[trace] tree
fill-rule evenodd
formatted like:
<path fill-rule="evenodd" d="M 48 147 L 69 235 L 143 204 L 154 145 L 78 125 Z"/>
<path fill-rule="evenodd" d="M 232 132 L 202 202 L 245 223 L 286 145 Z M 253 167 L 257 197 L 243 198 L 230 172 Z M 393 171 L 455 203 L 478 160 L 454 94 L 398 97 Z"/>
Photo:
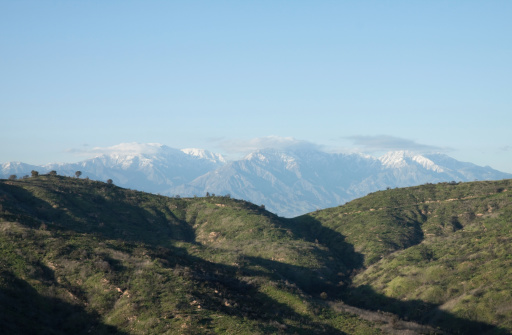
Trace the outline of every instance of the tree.
<path fill-rule="evenodd" d="M 35 177 L 39 176 L 39 172 L 34 170 L 31 171 L 31 176 L 34 177 Z"/>
<path fill-rule="evenodd" d="M 75 174 L 75 175 L 78 179 L 82 174 L 82 172 L 80 171 L 76 171 Z"/>
<path fill-rule="evenodd" d="M 107 182 L 108 185 L 112 185 L 113 184 L 113 180 L 112 179 L 108 179 Z"/>
<path fill-rule="evenodd" d="M 17 176 L 13 174 L 14 175 L 10 175 L 9 178 L 9 180 L 16 180 L 17 178 Z"/>
<path fill-rule="evenodd" d="M 50 171 L 48 174 L 51 176 L 56 176 L 57 174 L 58 173 L 54 170 Z"/>

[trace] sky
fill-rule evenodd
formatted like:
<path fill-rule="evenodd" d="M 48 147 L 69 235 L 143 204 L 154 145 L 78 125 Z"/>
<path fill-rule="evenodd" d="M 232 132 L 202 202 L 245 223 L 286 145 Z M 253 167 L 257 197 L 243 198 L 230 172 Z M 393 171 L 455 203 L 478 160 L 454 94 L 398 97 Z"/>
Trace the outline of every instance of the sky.
<path fill-rule="evenodd" d="M 16 1 L 0 0 L 0 163 L 19 161 L 32 164 L 80 161 L 98 151 L 122 143 L 160 143 L 176 148 L 198 147 L 225 154 L 232 159 L 252 149 L 292 142 L 314 146 L 330 152 L 362 152 L 371 154 L 400 149 L 422 152 L 442 152 L 456 159 L 512 173 L 512 1 L 502 1 L 217 1 Z"/>

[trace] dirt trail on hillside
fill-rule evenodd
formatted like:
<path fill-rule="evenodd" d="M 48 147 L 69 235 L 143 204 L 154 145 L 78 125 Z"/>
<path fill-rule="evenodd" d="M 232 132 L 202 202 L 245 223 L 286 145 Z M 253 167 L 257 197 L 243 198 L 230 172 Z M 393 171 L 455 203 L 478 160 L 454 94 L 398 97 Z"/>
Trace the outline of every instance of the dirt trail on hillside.
<path fill-rule="evenodd" d="M 367 210 L 362 210 L 351 212 L 345 212 L 340 214 L 340 216 L 347 215 L 351 215 L 358 214 L 364 212 L 368 212 L 381 211 L 387 209 L 397 209 L 404 208 L 412 206 L 416 206 L 425 204 L 438 203 L 444 203 L 456 201 L 461 201 L 465 200 L 478 198 L 484 196 L 484 195 L 488 195 L 488 196 L 497 194 L 499 193 L 497 192 L 493 192 L 495 193 L 481 194 L 483 195 L 472 196 L 461 198 L 453 198 L 442 200 L 427 200 L 422 202 L 409 204 L 401 206 L 393 207 L 389 207 L 371 208 Z M 509 191 L 506 189 L 501 192 L 499 192 L 500 193 L 504 193 Z"/>

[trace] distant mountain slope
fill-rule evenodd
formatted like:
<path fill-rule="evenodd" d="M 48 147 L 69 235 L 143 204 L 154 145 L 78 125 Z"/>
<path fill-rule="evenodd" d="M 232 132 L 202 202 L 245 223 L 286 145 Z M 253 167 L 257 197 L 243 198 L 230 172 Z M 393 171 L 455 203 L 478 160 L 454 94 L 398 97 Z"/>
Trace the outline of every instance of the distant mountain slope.
<path fill-rule="evenodd" d="M 41 168 L 40 166 L 37 166 L 23 163 L 19 162 L 9 162 L 1 165 L 0 172 L 0 177 L 5 179 L 9 177 L 11 175 L 16 175 L 17 177 L 21 177 L 29 175 L 32 170 L 37 170 Z"/>
<path fill-rule="evenodd" d="M 333 154 L 311 149 L 288 149 L 284 150 L 270 149 L 258 150 L 237 161 L 228 162 L 220 155 L 199 149 L 186 149 L 180 150 L 157 144 L 132 144 L 113 146 L 108 153 L 74 164 L 50 164 L 38 167 L 15 163 L 6 163 L 2 165 L 0 177 L 6 178 L 12 174 L 24 176 L 34 169 L 43 174 L 53 169 L 62 175 L 74 176 L 75 171 L 81 171 L 83 177 L 99 180 L 113 179 L 114 183 L 120 186 L 164 195 L 201 196 L 207 193 L 221 195 L 229 194 L 234 197 L 265 205 L 267 209 L 282 216 L 291 217 L 315 210 L 336 206 L 378 190 L 449 181 L 497 180 L 512 178 L 512 174 L 503 173 L 488 167 L 480 167 L 471 163 L 461 162 L 442 154 L 421 155 L 405 151 L 391 152 L 379 158 L 355 154 Z"/>
<path fill-rule="evenodd" d="M 55 169 L 60 175 L 73 176 L 77 170 L 82 172 L 82 178 L 88 177 L 91 179 L 105 181 L 111 178 L 117 185 L 154 193 L 171 194 L 170 189 L 174 186 L 189 182 L 196 178 L 225 164 L 224 158 L 220 155 L 211 153 L 205 150 L 197 149 L 186 149 L 180 150 L 157 144 L 133 144 L 129 143 L 111 147 L 112 153 L 101 154 L 94 158 L 77 163 L 70 164 L 66 163 L 55 163 L 37 167 L 25 165 L 20 166 L 9 163 L 2 165 L 2 172 L 0 176 L 5 178 L 10 174 L 16 174 L 20 177 L 26 174 L 30 174 L 30 170 L 36 170 L 43 174 Z"/>
<path fill-rule="evenodd" d="M 214 171 L 208 173 L 183 186 L 175 187 L 174 192 L 178 194 L 203 194 L 207 192 L 219 194 L 230 194 L 236 198 L 245 199 L 258 204 L 263 204 L 270 210 L 285 216 L 291 216 L 308 211 L 337 205 L 359 196 L 365 191 L 354 193 L 353 189 L 373 172 L 379 164 L 376 160 L 358 155 L 329 154 L 319 151 L 282 151 L 270 149 L 255 152 L 238 161 L 230 163 Z"/>
<path fill-rule="evenodd" d="M 200 177 L 187 184 L 173 188 L 173 193 L 186 195 L 210 193 L 221 194 L 230 194 L 237 198 L 246 199 L 255 203 L 263 204 L 270 210 L 287 217 L 292 217 L 306 212 L 338 205 L 375 191 L 383 189 L 449 181 L 493 180 L 512 178 L 512 174 L 503 173 L 488 167 L 480 167 L 473 164 L 460 162 L 445 155 L 419 155 L 405 151 L 391 152 L 378 159 L 361 155 L 331 154 L 313 150 L 283 150 L 267 149 L 252 153 L 241 160 L 233 162 Z"/>

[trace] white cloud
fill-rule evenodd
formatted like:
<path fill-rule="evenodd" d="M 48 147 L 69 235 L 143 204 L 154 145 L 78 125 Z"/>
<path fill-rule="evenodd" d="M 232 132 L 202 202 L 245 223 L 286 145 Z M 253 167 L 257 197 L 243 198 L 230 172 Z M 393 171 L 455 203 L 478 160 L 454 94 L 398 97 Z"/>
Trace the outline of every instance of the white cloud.
<path fill-rule="evenodd" d="M 272 135 L 271 136 L 261 137 L 250 139 L 239 139 L 219 140 L 218 147 L 230 154 L 244 154 L 256 151 L 256 150 L 269 148 L 278 149 L 321 149 L 321 146 L 308 141 L 300 140 L 290 137 L 283 137 Z"/>
<path fill-rule="evenodd" d="M 405 150 L 416 152 L 439 152 L 452 150 L 450 148 L 421 144 L 409 139 L 401 138 L 387 135 L 365 136 L 359 135 L 361 136 L 353 136 L 345 137 L 345 139 L 351 140 L 355 146 L 360 148 L 361 151 L 366 152 L 390 151 Z"/>
<path fill-rule="evenodd" d="M 139 143 L 133 142 L 131 143 L 123 143 L 116 145 L 108 147 L 99 147 L 79 149 L 68 149 L 67 152 L 72 153 L 79 156 L 85 156 L 89 157 L 102 155 L 105 154 L 155 154 L 161 149 L 162 145 L 157 143 Z"/>

